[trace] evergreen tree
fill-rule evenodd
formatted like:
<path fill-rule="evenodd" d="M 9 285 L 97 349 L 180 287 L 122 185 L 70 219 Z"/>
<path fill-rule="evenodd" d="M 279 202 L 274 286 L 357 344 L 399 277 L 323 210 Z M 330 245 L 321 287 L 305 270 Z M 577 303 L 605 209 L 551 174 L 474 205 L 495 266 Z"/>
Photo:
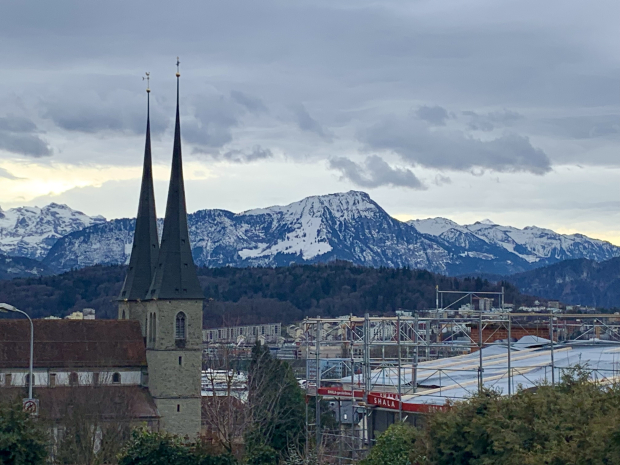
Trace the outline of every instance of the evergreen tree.
<path fill-rule="evenodd" d="M 271 448 L 281 458 L 290 447 L 302 449 L 304 441 L 305 407 L 304 395 L 288 363 L 272 357 L 268 347 L 264 346 L 257 342 L 252 351 L 252 358 L 249 369 L 248 387 L 249 393 L 248 399 L 252 421 L 252 426 L 246 435 L 246 445 L 249 455 L 253 455 L 253 449 Z"/>
<path fill-rule="evenodd" d="M 7 404 L 0 404 L 0 465 L 35 465 L 44 464 L 48 455 L 46 450 L 47 442 L 46 436 L 40 424 L 30 415 L 23 411 L 21 401 Z"/>

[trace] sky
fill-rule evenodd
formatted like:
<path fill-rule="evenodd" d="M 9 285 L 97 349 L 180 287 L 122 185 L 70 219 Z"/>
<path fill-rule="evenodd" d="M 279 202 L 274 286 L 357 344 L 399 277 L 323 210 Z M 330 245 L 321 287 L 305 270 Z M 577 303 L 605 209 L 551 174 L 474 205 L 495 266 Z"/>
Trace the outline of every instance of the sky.
<path fill-rule="evenodd" d="M 136 216 L 146 117 L 145 72 L 150 72 L 152 137 L 156 194 L 159 210 L 163 214 L 171 158 L 177 55 L 181 63 L 181 120 L 188 209 L 220 208 L 235 212 L 293 202 L 307 196 L 354 190 L 364 190 L 390 214 L 402 220 L 442 216 L 464 224 L 486 219 L 519 227 L 535 225 L 567 233 L 578 232 L 620 244 L 620 38 L 618 1 L 532 0 L 340 0 L 116 1 L 4 1 L 0 3 L 0 207 L 65 203 L 88 214 L 111 218 Z"/>

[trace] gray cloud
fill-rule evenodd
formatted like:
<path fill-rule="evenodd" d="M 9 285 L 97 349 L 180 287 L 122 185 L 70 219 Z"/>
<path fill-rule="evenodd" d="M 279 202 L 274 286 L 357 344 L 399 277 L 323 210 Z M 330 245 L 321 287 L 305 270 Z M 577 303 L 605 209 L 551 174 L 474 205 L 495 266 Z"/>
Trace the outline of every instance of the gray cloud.
<path fill-rule="evenodd" d="M 468 128 L 472 130 L 478 130 L 488 132 L 494 130 L 496 126 L 510 126 L 516 121 L 522 118 L 523 116 L 517 112 L 505 109 L 499 111 L 489 112 L 485 114 L 480 114 L 473 111 L 463 111 L 462 115 L 469 117 L 469 120 L 467 124 Z"/>
<path fill-rule="evenodd" d="M 543 174 L 551 170 L 549 157 L 540 149 L 533 147 L 527 137 L 514 134 L 506 134 L 491 140 L 476 139 L 458 131 L 433 131 L 409 118 L 388 118 L 358 133 L 358 138 L 371 150 L 388 150 L 398 154 L 409 163 L 434 168 L 466 171 L 475 168 L 490 169 L 501 172 L 528 172 L 536 174 Z"/>
<path fill-rule="evenodd" d="M 15 176 L 7 170 L 3 168 L 0 167 L 0 178 L 8 179 L 10 180 L 14 180 L 23 179 L 16 176 Z"/>
<path fill-rule="evenodd" d="M 212 91 L 204 94 L 196 95 L 191 98 L 191 110 L 193 119 L 183 121 L 183 135 L 185 140 L 195 146 L 195 153 L 216 153 L 213 149 L 220 148 L 233 141 L 233 129 L 240 125 L 244 116 L 249 113 L 258 114 L 266 112 L 267 108 L 260 99 L 238 91 L 231 91 L 230 97 L 216 91 Z"/>
<path fill-rule="evenodd" d="M 290 106 L 292 111 L 297 125 L 301 130 L 315 134 L 327 140 L 331 140 L 332 138 L 331 134 L 323 128 L 323 126 L 309 114 L 307 110 L 302 103 Z"/>
<path fill-rule="evenodd" d="M 137 134 L 144 134 L 146 123 L 146 94 L 120 89 L 98 92 L 90 91 L 72 92 L 67 88 L 62 94 L 52 98 L 44 99 L 42 103 L 42 117 L 49 119 L 57 126 L 65 130 L 91 134 L 103 132 Z M 162 133 L 169 126 L 172 116 L 172 112 L 158 103 L 158 97 L 152 93 L 150 109 L 151 119 L 151 133 L 156 134 Z"/>
<path fill-rule="evenodd" d="M 343 157 L 334 158 L 329 161 L 330 168 L 341 172 L 343 178 L 347 179 L 358 186 L 366 188 L 373 188 L 383 186 L 404 187 L 412 189 L 424 189 L 425 187 L 410 169 L 393 168 L 378 155 L 373 155 L 366 158 L 363 164 L 359 164 L 347 158 Z"/>
<path fill-rule="evenodd" d="M 255 145 L 250 151 L 245 151 L 236 149 L 225 151 L 202 151 L 198 148 L 194 148 L 194 153 L 202 153 L 216 160 L 223 160 L 235 163 L 250 163 L 256 161 L 267 159 L 273 157 L 273 154 L 270 149 L 263 148 L 259 145 Z"/>
<path fill-rule="evenodd" d="M 446 120 L 450 117 L 446 109 L 442 107 L 438 106 L 420 106 L 416 112 L 416 115 L 421 119 L 426 121 L 431 124 L 439 126 L 445 126 Z"/>
<path fill-rule="evenodd" d="M 26 118 L 13 116 L 0 117 L 0 150 L 4 150 L 16 154 L 36 158 L 51 156 L 53 152 L 49 144 L 38 135 L 39 132 L 35 123 L 31 120 Z"/>
<path fill-rule="evenodd" d="M 439 174 L 437 174 L 433 182 L 436 186 L 440 186 L 453 183 L 450 177 Z"/>
<path fill-rule="evenodd" d="M 553 132 L 576 139 L 589 139 L 611 137 L 618 137 L 620 134 L 620 114 L 613 114 L 611 115 L 580 116 L 550 119 L 544 122 L 555 126 L 556 130 Z"/>
<path fill-rule="evenodd" d="M 265 113 L 268 111 L 266 106 L 261 99 L 244 93 L 240 91 L 234 90 L 230 92 L 231 98 L 238 103 L 243 106 L 249 111 L 256 114 Z"/>

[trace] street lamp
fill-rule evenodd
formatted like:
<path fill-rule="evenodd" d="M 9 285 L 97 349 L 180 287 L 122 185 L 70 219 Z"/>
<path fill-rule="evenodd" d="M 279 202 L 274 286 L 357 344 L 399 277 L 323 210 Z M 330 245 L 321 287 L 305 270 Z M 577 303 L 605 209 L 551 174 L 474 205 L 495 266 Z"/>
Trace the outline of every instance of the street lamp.
<path fill-rule="evenodd" d="M 23 311 L 18 309 L 11 305 L 6 303 L 0 303 L 0 312 L 3 313 L 13 312 L 18 313 L 25 315 L 28 319 L 30 323 L 30 349 L 29 372 L 29 393 L 28 398 L 32 400 L 32 387 L 34 382 L 33 373 L 33 358 L 34 336 L 34 331 L 32 319 L 30 318 L 28 314 Z"/>

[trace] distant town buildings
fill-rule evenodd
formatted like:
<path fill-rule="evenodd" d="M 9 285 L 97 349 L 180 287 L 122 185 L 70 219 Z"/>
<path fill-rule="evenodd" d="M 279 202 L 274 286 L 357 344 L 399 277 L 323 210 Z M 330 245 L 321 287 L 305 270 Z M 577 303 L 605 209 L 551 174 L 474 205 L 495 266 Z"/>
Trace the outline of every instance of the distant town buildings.
<path fill-rule="evenodd" d="M 215 328 L 203 330 L 203 342 L 210 344 L 212 343 L 253 344 L 258 340 L 262 343 L 277 343 L 280 339 L 284 340 L 281 335 L 281 323 L 268 323 L 270 324 L 250 325 Z"/>

